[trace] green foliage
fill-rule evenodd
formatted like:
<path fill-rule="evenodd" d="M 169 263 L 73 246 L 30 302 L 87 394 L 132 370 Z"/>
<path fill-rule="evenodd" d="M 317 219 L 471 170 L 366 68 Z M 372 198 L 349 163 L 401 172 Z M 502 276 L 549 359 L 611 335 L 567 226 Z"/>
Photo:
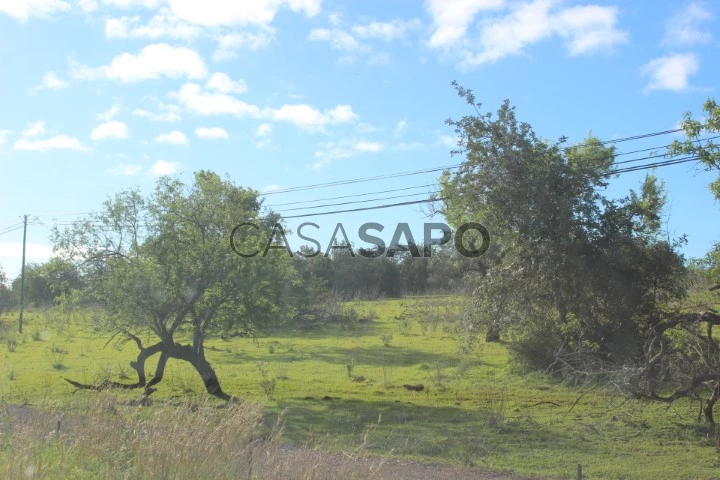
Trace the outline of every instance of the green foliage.
<path fill-rule="evenodd" d="M 30 263 L 25 266 L 24 299 L 26 306 L 45 307 L 50 307 L 62 296 L 69 295 L 83 287 L 83 282 L 79 270 L 70 262 L 58 257 L 53 257 L 44 264 Z M 12 290 L 15 301 L 19 302 L 21 278 L 17 277 L 12 283 Z"/>
<path fill-rule="evenodd" d="M 704 103 L 702 109 L 705 117 L 702 121 L 693 118 L 691 112 L 686 113 L 682 122 L 681 126 L 686 136 L 685 140 L 681 141 L 675 140 L 668 150 L 668 156 L 690 155 L 696 157 L 710 169 L 720 170 L 720 145 L 717 141 L 709 140 L 705 142 L 700 142 L 705 135 L 720 133 L 720 105 L 712 98 L 708 98 Z M 720 176 L 709 187 L 717 199 L 720 199 Z"/>
<path fill-rule="evenodd" d="M 235 335 L 253 333 L 282 323 L 292 315 L 294 307 L 291 291 L 294 274 L 286 253 L 273 250 L 266 256 L 239 257 L 231 247 L 231 235 L 236 250 L 245 252 L 264 251 L 268 242 L 263 232 L 269 232 L 280 219 L 274 214 L 260 216 L 261 204 L 256 191 L 243 188 L 209 171 L 199 171 L 190 186 L 177 179 L 161 177 L 152 195 L 142 196 L 138 190 L 124 191 L 107 200 L 100 211 L 62 231 L 54 230 L 53 245 L 65 255 L 65 260 L 77 264 L 86 283 L 84 294 L 103 309 L 96 327 L 115 334 L 120 343 L 134 340 L 140 348 L 139 338 L 154 337 L 162 347 L 162 354 L 191 362 L 206 381 L 215 374 L 203 355 L 205 339 L 215 336 L 227 338 Z M 190 349 L 182 350 L 175 342 L 175 337 L 186 334 L 191 336 Z M 233 236 L 235 226 L 244 222 L 254 223 L 259 229 L 246 229 Z M 215 379 L 207 385 L 220 395 L 224 395 Z M 67 301 L 61 305 L 71 309 L 75 302 Z"/>
<path fill-rule="evenodd" d="M 647 176 L 639 193 L 632 191 L 625 199 L 609 200 L 601 194 L 612 173 L 615 151 L 592 136 L 580 145 L 564 146 L 565 138 L 555 142 L 539 139 L 529 124 L 516 120 L 514 107 L 506 100 L 495 115 L 482 113 L 471 91 L 455 84 L 457 91 L 479 114 L 448 121 L 460 138 L 458 152 L 466 157 L 460 169 L 444 174 L 441 179 L 442 197 L 446 198 L 444 212 L 453 225 L 478 220 L 490 229 L 492 246 L 484 258 L 488 266 L 477 286 L 466 327 L 472 333 L 485 329 L 504 331 L 522 341 L 513 351 L 528 357 L 520 362 L 526 365 L 546 366 L 560 349 L 610 355 L 619 362 L 642 355 L 642 342 L 649 320 L 656 315 L 660 307 L 685 295 L 685 266 L 677 248 L 685 239 L 670 242 L 660 237 L 661 215 L 666 196 L 661 182 L 651 175 Z M 551 342 L 546 346 L 538 338 Z"/>
<path fill-rule="evenodd" d="M 8 284 L 8 279 L 5 273 L 0 266 L 0 314 L 1 314 L 14 308 L 17 304 L 15 297 Z"/>
<path fill-rule="evenodd" d="M 268 400 L 273 400 L 276 384 L 276 378 L 270 378 L 263 362 L 258 362 L 256 365 L 259 372 L 261 376 L 261 379 L 258 384 Z"/>

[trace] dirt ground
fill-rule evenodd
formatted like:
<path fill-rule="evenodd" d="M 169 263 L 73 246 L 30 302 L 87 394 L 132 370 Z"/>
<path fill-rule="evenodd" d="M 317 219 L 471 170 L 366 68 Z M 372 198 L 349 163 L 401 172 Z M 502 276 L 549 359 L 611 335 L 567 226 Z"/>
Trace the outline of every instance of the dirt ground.
<path fill-rule="evenodd" d="M 278 445 L 266 448 L 257 448 L 259 466 L 257 474 L 259 478 L 277 478 L 288 479 L 299 478 L 336 479 L 369 479 L 412 480 L 416 479 L 431 480 L 540 480 L 540 477 L 523 477 L 512 474 L 492 472 L 480 469 L 470 469 L 444 464 L 420 462 L 390 457 L 354 457 L 350 455 L 330 453 L 315 450 L 311 451 L 292 445 Z M 261 465 L 277 464 L 279 463 L 289 468 L 279 472 L 276 467 L 270 476 L 265 477 L 269 470 Z M 308 475 L 307 468 L 313 468 L 313 475 Z M 299 470 L 292 470 L 293 465 L 299 466 Z"/>

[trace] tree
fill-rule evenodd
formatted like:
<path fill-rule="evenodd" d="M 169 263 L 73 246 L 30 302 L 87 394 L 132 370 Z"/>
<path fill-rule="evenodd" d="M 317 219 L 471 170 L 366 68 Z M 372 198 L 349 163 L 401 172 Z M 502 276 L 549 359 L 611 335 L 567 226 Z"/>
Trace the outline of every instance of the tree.
<path fill-rule="evenodd" d="M 68 294 L 73 290 L 79 290 L 82 285 L 82 280 L 75 266 L 58 257 L 54 257 L 42 264 L 34 263 L 27 264 L 25 268 L 24 296 L 26 303 L 38 307 L 49 307 L 60 297 Z M 12 283 L 12 288 L 18 300 L 21 281 L 19 276 Z"/>
<path fill-rule="evenodd" d="M 668 156 L 689 155 L 695 156 L 709 169 L 714 169 L 720 171 L 720 143 L 709 140 L 702 142 L 704 135 L 720 133 L 720 107 L 713 98 L 708 98 L 702 107 L 706 118 L 702 121 L 693 118 L 691 112 L 686 112 L 681 126 L 687 138 L 683 141 L 674 141 L 668 149 Z M 711 190 L 716 198 L 720 201 L 720 175 L 710 186 Z"/>
<path fill-rule="evenodd" d="M 170 358 L 189 362 L 200 375 L 208 393 L 224 399 L 230 398 L 222 389 L 218 378 L 205 353 L 205 341 L 212 336 L 232 335 L 274 324 L 288 317 L 293 301 L 288 286 L 292 279 L 292 271 L 286 251 L 271 248 L 266 257 L 261 254 L 267 250 L 269 233 L 278 219 L 274 214 L 261 218 L 258 193 L 238 186 L 212 172 L 196 172 L 193 185 L 185 185 L 180 180 L 164 177 L 159 180 L 152 195 L 143 198 L 137 190 L 125 191 L 106 201 L 101 212 L 90 215 L 64 231 L 55 231 L 53 240 L 56 252 L 78 264 L 87 281 L 86 292 L 105 310 L 105 326 L 119 341 L 134 341 L 139 350 L 137 359 L 129 364 L 138 374 L 137 382 L 129 385 L 108 381 L 100 385 L 85 385 L 69 380 L 78 388 L 145 388 L 146 396 L 153 392 L 152 386 L 162 381 L 165 365 Z M 145 372 L 145 361 L 154 355 L 159 355 L 155 376 L 148 383 Z M 240 258 L 231 248 L 231 232 L 237 250 L 244 252 L 261 252 L 254 257 Z M 147 346 L 140 340 L 145 336 L 155 337 L 156 342 Z M 234 233 L 234 227 L 245 222 L 257 225 L 257 229 L 247 225 Z"/>
<path fill-rule="evenodd" d="M 491 113 L 483 114 L 471 91 L 454 84 L 459 94 L 478 114 L 447 121 L 459 136 L 459 148 L 454 152 L 466 156 L 457 171 L 443 173 L 440 196 L 446 198 L 444 212 L 452 226 L 474 221 L 484 224 L 491 233 L 493 246 L 483 258 L 488 267 L 474 294 L 474 311 L 468 329 L 484 327 L 492 331 L 508 331 L 519 340 L 514 346 L 516 354 L 535 367 L 546 368 L 563 356 L 581 359 L 593 358 L 620 364 L 643 355 L 643 339 L 649 328 L 659 321 L 659 308 L 670 300 L 683 297 L 683 260 L 676 250 L 677 245 L 660 238 L 660 221 L 664 200 L 662 185 L 654 176 L 648 175 L 639 193 L 631 192 L 625 199 L 610 201 L 601 194 L 612 172 L 615 151 L 592 136 L 580 145 L 564 146 L 565 138 L 552 142 L 540 139 L 529 124 L 517 121 L 514 108 L 506 100 L 493 118 Z"/>
<path fill-rule="evenodd" d="M 15 307 L 16 303 L 14 299 L 11 291 L 8 287 L 8 279 L 5 273 L 0 266 L 0 314 L 10 310 L 10 309 Z"/>

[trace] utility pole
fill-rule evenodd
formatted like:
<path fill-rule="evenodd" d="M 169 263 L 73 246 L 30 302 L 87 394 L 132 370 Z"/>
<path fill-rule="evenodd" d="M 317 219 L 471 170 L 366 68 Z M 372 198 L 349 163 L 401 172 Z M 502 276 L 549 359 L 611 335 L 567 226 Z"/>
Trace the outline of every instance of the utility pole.
<path fill-rule="evenodd" d="M 21 277 L 20 292 L 20 300 L 19 323 L 19 333 L 22 334 L 23 330 L 23 320 L 24 298 L 24 290 L 25 268 L 26 237 L 27 229 L 27 221 L 28 215 L 24 215 L 22 255 Z"/>

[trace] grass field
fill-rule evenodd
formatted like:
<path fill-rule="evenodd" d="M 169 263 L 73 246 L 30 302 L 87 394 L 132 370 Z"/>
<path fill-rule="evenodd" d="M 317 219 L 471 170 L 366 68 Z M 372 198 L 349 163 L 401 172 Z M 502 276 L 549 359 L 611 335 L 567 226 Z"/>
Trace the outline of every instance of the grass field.
<path fill-rule="evenodd" d="M 720 467 L 716 432 L 697 420 L 698 402 L 679 401 L 669 406 L 563 386 L 539 374 L 521 374 L 511 364 L 504 344 L 482 344 L 462 354 L 450 320 L 421 323 L 412 312 L 447 311 L 439 317 L 455 318 L 451 312 L 460 300 L 454 297 L 426 298 L 356 302 L 350 305 L 375 321 L 345 329 L 335 326 L 319 330 L 283 329 L 265 337 L 207 340 L 207 356 L 217 371 L 225 392 L 259 404 L 266 430 L 279 419 L 283 426 L 281 441 L 343 451 L 352 450 L 363 444 L 367 452 L 559 478 L 573 478 L 579 463 L 587 479 L 720 479 Z M 107 343 L 109 335 L 93 330 L 93 314 L 64 315 L 51 311 L 26 313 L 24 336 L 5 332 L 6 339 L 0 347 L 0 404 L 28 404 L 43 409 L 71 408 L 107 393 L 74 390 L 62 377 L 90 383 L 111 375 L 116 381 L 133 374 L 127 363 L 136 356 L 134 343 L 119 348 Z M 206 403 L 202 383 L 194 370 L 171 360 L 154 399 Z M 0 465 L 16 454 L 6 437 Z M 111 392 L 117 400 L 137 398 L 141 392 Z M 2 317 L 6 326 L 14 328 L 17 319 L 15 314 Z M 408 391 L 404 384 L 423 384 L 423 391 Z"/>

